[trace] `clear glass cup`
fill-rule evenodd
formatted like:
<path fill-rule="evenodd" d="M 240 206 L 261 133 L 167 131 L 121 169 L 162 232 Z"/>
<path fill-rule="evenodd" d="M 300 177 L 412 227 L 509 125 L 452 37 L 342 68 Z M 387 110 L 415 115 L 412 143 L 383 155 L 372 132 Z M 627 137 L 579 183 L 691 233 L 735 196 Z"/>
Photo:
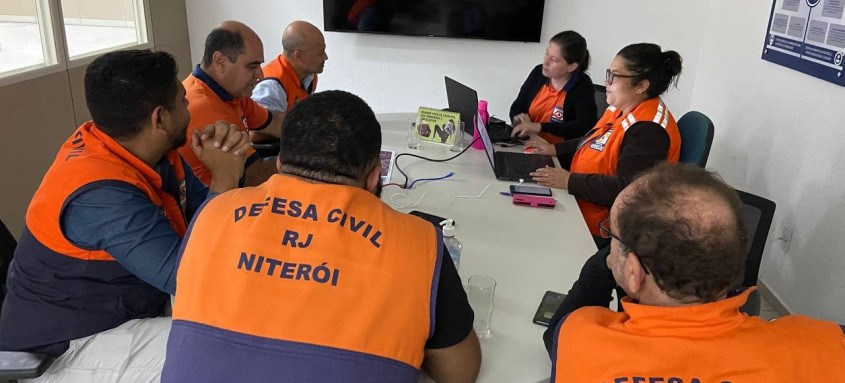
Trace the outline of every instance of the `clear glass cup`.
<path fill-rule="evenodd" d="M 478 337 L 483 338 L 488 338 L 491 333 L 491 323 L 493 308 L 493 303 L 496 285 L 496 281 L 491 277 L 484 275 L 474 275 L 469 278 L 468 282 L 467 293 L 469 302 L 474 312 L 474 321 L 473 326 Z"/>
<path fill-rule="evenodd" d="M 421 139 L 419 134 L 417 130 L 418 121 L 409 119 L 408 122 L 408 147 L 411 149 L 418 149 L 420 145 Z"/>
<path fill-rule="evenodd" d="M 453 143 L 450 147 L 450 151 L 455 152 L 461 152 L 464 148 L 463 141 L 464 143 L 464 131 L 465 123 L 461 122 L 459 127 L 457 127 L 457 130 L 453 133 L 455 138 Z"/>

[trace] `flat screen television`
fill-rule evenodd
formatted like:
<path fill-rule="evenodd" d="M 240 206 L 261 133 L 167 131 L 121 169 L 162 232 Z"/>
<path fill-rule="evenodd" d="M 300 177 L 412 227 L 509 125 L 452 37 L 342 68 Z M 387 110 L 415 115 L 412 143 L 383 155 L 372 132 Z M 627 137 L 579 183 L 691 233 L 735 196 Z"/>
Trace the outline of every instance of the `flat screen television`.
<path fill-rule="evenodd" d="M 530 42 L 540 42 L 544 6 L 544 0 L 323 0 L 324 22 L 325 31 L 374 33 L 404 35 L 486 39 L 492 40 Z"/>

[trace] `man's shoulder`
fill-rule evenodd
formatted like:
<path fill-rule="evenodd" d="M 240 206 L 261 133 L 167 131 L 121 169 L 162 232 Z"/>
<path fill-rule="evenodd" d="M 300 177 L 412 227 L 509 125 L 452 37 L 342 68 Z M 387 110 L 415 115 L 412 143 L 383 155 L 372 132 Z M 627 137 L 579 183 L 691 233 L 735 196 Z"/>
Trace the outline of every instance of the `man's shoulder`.
<path fill-rule="evenodd" d="M 221 100 L 211 91 L 197 90 L 199 91 L 186 93 L 186 96 L 189 101 L 188 109 L 191 116 L 190 126 L 195 126 L 209 124 L 221 119 L 233 123 L 237 123 L 234 109 L 231 105 Z"/>
<path fill-rule="evenodd" d="M 577 326 L 591 324 L 605 327 L 617 323 L 621 323 L 629 317 L 623 312 L 615 312 L 605 307 L 593 306 L 586 306 L 577 309 L 569 314 L 565 319 L 566 322 Z"/>

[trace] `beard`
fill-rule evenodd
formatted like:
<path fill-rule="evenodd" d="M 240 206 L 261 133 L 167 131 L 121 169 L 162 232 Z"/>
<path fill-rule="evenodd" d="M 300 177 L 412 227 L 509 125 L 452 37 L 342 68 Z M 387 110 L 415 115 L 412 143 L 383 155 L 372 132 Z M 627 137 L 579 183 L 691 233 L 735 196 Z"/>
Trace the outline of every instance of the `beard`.
<path fill-rule="evenodd" d="M 179 148 L 183 146 L 187 143 L 187 137 L 188 123 L 186 123 L 183 128 L 178 130 L 177 132 L 182 132 L 174 134 L 169 138 L 170 150 L 174 150 Z"/>

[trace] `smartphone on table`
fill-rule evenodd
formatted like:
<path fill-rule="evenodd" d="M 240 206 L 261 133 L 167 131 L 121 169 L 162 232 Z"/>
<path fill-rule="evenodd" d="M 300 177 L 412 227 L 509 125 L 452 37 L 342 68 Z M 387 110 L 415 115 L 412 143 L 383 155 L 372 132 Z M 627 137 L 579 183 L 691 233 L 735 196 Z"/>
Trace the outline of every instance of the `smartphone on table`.
<path fill-rule="evenodd" d="M 533 319 L 533 323 L 548 327 L 551 319 L 566 297 L 566 294 L 550 291 L 546 291 Z"/>
<path fill-rule="evenodd" d="M 551 197 L 552 193 L 551 189 L 545 187 L 541 187 L 522 185 L 510 185 L 510 190 L 511 194 L 518 194 L 538 196 Z"/>

